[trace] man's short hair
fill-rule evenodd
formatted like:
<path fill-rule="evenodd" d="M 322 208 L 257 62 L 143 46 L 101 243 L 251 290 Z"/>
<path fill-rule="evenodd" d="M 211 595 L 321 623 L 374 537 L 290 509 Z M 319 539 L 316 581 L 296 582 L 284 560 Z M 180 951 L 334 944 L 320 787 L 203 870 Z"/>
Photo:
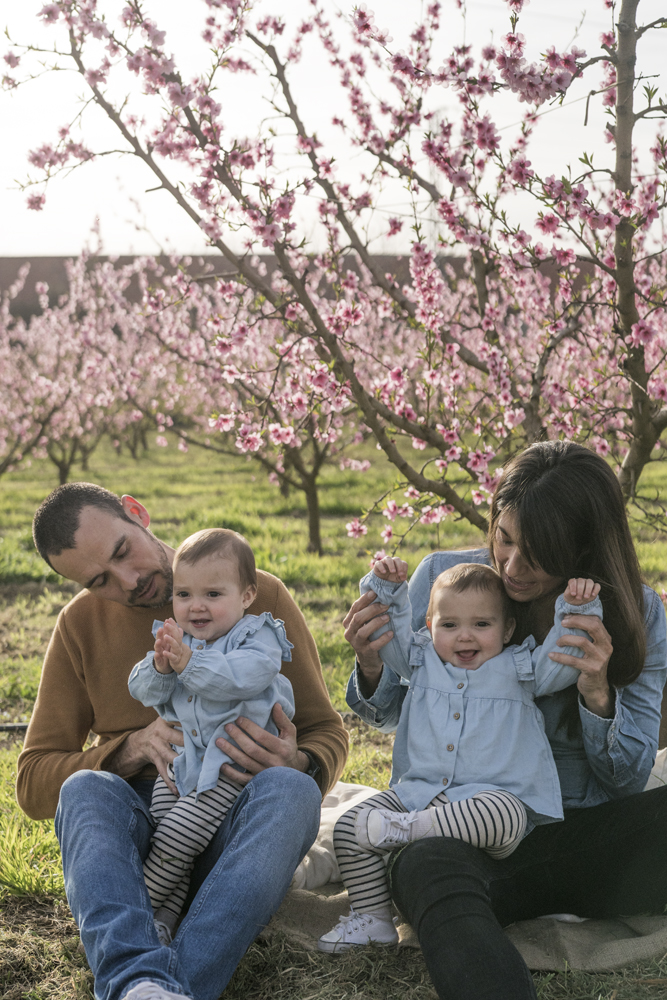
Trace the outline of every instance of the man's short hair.
<path fill-rule="evenodd" d="M 427 621 L 432 621 L 436 602 L 439 592 L 448 587 L 456 593 L 461 593 L 471 589 L 497 593 L 501 600 L 502 611 L 505 622 L 514 617 L 511 602 L 503 584 L 500 576 L 494 568 L 486 564 L 474 563 L 462 563 L 450 568 L 439 575 L 434 582 L 431 592 L 427 614 Z"/>
<path fill-rule="evenodd" d="M 254 553 L 246 539 L 240 534 L 230 529 L 212 528 L 199 531 L 185 539 L 177 549 L 174 560 L 174 570 L 179 561 L 192 565 L 205 558 L 215 555 L 237 560 L 240 586 L 243 591 L 250 586 L 257 588 L 257 579 Z"/>
<path fill-rule="evenodd" d="M 79 527 L 81 511 L 88 506 L 103 510 L 129 523 L 134 523 L 126 513 L 119 497 L 108 490 L 95 484 L 78 482 L 65 484 L 52 491 L 39 506 L 33 518 L 33 538 L 35 546 L 41 557 L 51 566 L 50 556 L 60 554 L 63 550 L 75 548 L 75 535 Z"/>

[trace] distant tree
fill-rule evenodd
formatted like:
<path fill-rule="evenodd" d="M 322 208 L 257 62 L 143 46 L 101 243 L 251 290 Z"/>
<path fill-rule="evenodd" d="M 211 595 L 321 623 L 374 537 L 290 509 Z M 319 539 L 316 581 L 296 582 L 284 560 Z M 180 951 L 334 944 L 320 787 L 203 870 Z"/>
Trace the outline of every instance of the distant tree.
<path fill-rule="evenodd" d="M 122 148 L 139 160 L 237 272 L 228 289 L 228 305 L 254 317 L 253 333 L 273 325 L 316 357 L 333 397 L 354 400 L 363 421 L 415 496 L 408 517 L 442 517 L 452 510 L 482 530 L 498 464 L 527 443 L 560 434 L 586 441 L 617 464 L 624 495 L 641 500 L 637 485 L 667 426 L 667 344 L 663 218 L 667 187 L 667 145 L 659 128 L 651 139 L 637 131 L 644 120 L 665 119 L 667 104 L 652 84 L 644 84 L 641 107 L 633 106 L 641 80 L 636 51 L 645 33 L 667 27 L 667 16 L 638 26 L 639 0 L 603 0 L 610 19 L 598 53 L 549 51 L 529 65 L 517 23 L 525 0 L 509 0 L 510 30 L 500 43 L 473 54 L 469 46 L 456 46 L 441 65 L 434 65 L 434 43 L 440 32 L 440 4 L 431 2 L 401 51 L 394 50 L 365 7 L 357 8 L 338 35 L 320 1 L 286 41 L 286 23 L 245 0 L 209 0 L 202 28 L 211 63 L 193 81 L 183 78 L 160 30 L 136 0 L 120 5 L 113 23 L 99 13 L 94 0 L 55 0 L 39 15 L 58 30 L 61 47 L 49 62 L 76 68 L 89 87 L 89 97 L 116 127 Z M 542 104 L 562 100 L 573 82 L 598 66 L 603 76 L 592 86 L 608 112 L 609 161 L 600 166 L 583 150 L 579 174 L 555 166 L 553 175 L 539 178 L 527 155 Z M 313 124 L 305 123 L 289 75 L 310 35 L 338 77 L 340 142 L 328 150 Z M 384 272 L 371 252 L 368 225 L 388 183 L 404 184 L 415 219 L 409 285 Z M 222 104 L 231 74 L 261 74 L 275 113 L 272 121 L 247 123 L 255 139 L 225 129 Z M 56 143 L 46 143 L 29 156 L 44 180 L 94 155 L 65 127 Z M 443 271 L 424 233 L 416 198 L 429 200 L 439 220 L 438 243 L 467 253 L 463 274 Z M 510 91 L 523 106 L 521 127 L 507 142 L 492 116 L 494 94 Z M 532 199 L 536 218 L 529 232 L 513 221 L 515 193 Z M 434 115 L 442 86 L 457 96 L 459 112 L 450 118 Z M 337 166 L 349 149 L 357 152 L 358 176 L 338 180 Z M 267 276 L 252 254 L 263 246 L 273 251 L 278 267 Z M 8 54 L 9 64 L 44 54 L 29 44 Z M 317 198 L 318 224 L 300 222 L 302 206 Z M 248 252 L 233 252 L 227 235 L 242 232 Z M 322 397 L 312 392 L 306 407 L 319 421 Z M 29 197 L 30 208 L 41 208 L 45 197 L 39 185 Z M 345 285 L 350 256 L 359 279 L 354 289 Z M 390 327 L 394 338 L 384 348 L 375 335 Z M 355 519 L 349 532 L 361 536 L 367 525 Z M 539 269 L 547 263 L 556 274 L 551 283 Z M 389 235 L 401 230 L 400 219 L 389 219 Z M 429 163 L 435 180 L 428 179 L 419 161 Z M 292 406 L 304 391 L 295 383 Z M 263 396 L 267 415 L 274 399 Z M 250 420 L 246 436 L 259 433 Z"/>

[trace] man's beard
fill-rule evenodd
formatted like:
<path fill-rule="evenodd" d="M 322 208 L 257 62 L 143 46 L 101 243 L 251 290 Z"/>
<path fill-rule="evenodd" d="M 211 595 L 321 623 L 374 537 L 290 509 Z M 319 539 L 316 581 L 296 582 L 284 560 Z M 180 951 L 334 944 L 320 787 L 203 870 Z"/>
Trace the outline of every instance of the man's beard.
<path fill-rule="evenodd" d="M 169 601 L 172 595 L 173 585 L 173 575 L 171 563 L 161 544 L 156 540 L 156 549 L 159 560 L 159 567 L 147 576 L 139 580 L 135 589 L 129 597 L 127 602 L 129 606 L 152 608 L 161 607 Z M 157 577 L 155 595 L 149 600 L 142 600 L 140 595 L 149 587 L 153 577 Z"/>

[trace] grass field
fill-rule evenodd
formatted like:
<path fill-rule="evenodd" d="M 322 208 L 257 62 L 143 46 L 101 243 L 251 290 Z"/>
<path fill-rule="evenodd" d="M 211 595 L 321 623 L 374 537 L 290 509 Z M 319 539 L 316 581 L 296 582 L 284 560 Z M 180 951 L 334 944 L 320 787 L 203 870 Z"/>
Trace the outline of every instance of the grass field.
<path fill-rule="evenodd" d="M 200 452 L 183 453 L 157 448 L 138 462 L 102 447 L 92 458 L 86 479 L 139 498 L 152 511 L 154 532 L 171 545 L 204 526 L 226 526 L 243 532 L 254 547 L 259 566 L 283 578 L 302 608 L 318 644 L 326 680 L 335 708 L 345 712 L 344 691 L 350 667 L 349 649 L 342 638 L 340 623 L 368 566 L 369 552 L 381 547 L 382 517 L 372 518 L 368 536 L 359 543 L 346 538 L 344 524 L 393 484 L 393 476 L 375 451 L 367 453 L 374 465 L 366 474 L 328 470 L 323 479 L 321 495 L 325 556 L 306 555 L 306 519 L 300 493 L 284 498 L 251 463 Z M 5 1000 L 81 1000 L 92 997 L 92 982 L 63 893 L 58 848 L 50 822 L 32 823 L 17 808 L 12 790 L 19 744 L 14 737 L 0 734 L 0 999 Z M 0 722 L 28 721 L 37 689 L 42 658 L 56 617 L 75 591 L 47 568 L 33 552 L 29 526 L 34 508 L 56 483 L 53 465 L 39 462 L 0 481 Z M 254 944 L 224 994 L 226 1000 L 257 1000 L 274 996 L 286 1000 L 342 1000 L 347 997 L 425 999 L 435 996 L 419 953 L 379 953 L 372 950 L 336 959 L 294 948 L 286 940 Z M 629 969 L 614 975 L 561 974 L 534 976 L 540 1000 L 634 1000 L 667 997 L 667 955 L 664 962 Z M 363 726 L 349 723 L 353 742 L 344 779 L 386 788 L 392 740 L 369 734 Z M 432 548 L 463 548 L 481 544 L 480 533 L 460 521 L 415 529 L 402 553 L 412 569 Z M 633 526 L 646 579 L 659 591 L 667 582 L 667 543 L 639 522 Z M 651 469 L 655 487 L 661 488 L 660 475 Z"/>

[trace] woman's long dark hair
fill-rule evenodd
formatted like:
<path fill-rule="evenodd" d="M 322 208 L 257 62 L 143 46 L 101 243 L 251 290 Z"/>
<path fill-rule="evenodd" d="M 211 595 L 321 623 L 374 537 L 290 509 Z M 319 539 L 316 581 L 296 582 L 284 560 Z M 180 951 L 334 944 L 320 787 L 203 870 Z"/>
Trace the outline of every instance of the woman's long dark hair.
<path fill-rule="evenodd" d="M 516 540 L 524 556 L 532 565 L 561 580 L 576 576 L 590 578 L 600 583 L 605 625 L 612 639 L 613 649 L 607 674 L 610 687 L 626 686 L 637 678 L 643 668 L 646 651 L 643 592 L 639 565 L 629 528 L 621 488 L 612 470 L 601 457 L 581 446 L 568 441 L 551 441 L 532 445 L 507 465 L 494 494 L 489 529 L 489 547 L 492 555 L 498 520 L 504 512 L 512 514 L 516 521 L 519 536 Z"/>

